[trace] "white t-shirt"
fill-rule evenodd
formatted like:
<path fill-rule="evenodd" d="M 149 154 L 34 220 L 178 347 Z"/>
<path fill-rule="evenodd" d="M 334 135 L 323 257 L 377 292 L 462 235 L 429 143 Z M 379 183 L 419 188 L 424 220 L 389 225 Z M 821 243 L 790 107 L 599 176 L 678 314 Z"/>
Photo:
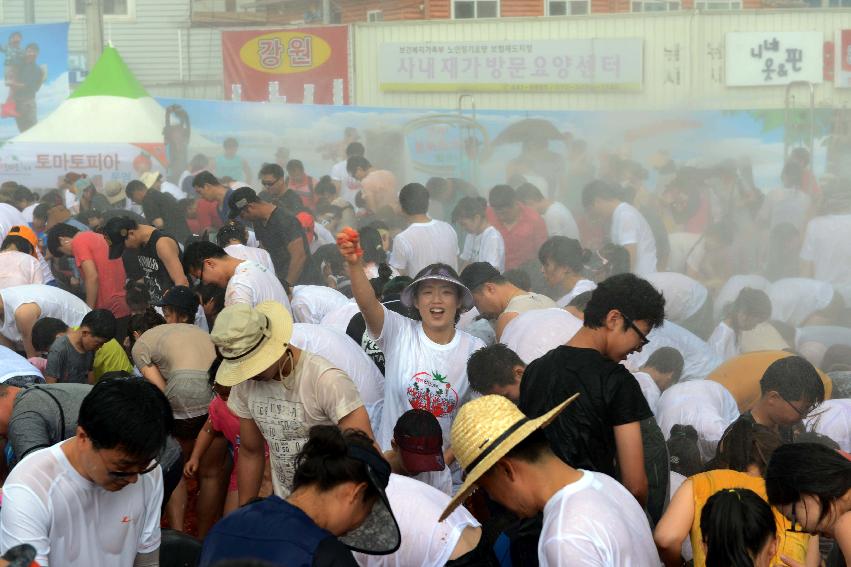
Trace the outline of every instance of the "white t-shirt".
<path fill-rule="evenodd" d="M 561 308 L 548 308 L 529 311 L 522 313 L 510 321 L 503 331 L 500 341 L 516 353 L 527 365 L 553 349 L 568 342 L 583 327 L 583 321 Z"/>
<path fill-rule="evenodd" d="M 160 190 L 162 193 L 166 193 L 172 195 L 175 199 L 179 201 L 187 197 L 187 195 L 182 191 L 180 187 L 168 181 L 163 181 Z"/>
<path fill-rule="evenodd" d="M 90 310 L 86 303 L 74 295 L 57 287 L 40 284 L 32 284 L 0 290 L 0 298 L 3 302 L 4 312 L 2 325 L 0 333 L 13 342 L 21 341 L 22 337 L 17 327 L 15 319 L 15 313 L 23 304 L 37 303 L 41 310 L 39 318 L 52 317 L 60 320 L 72 327 L 79 326 L 83 318 Z"/>
<path fill-rule="evenodd" d="M 378 425 L 384 396 L 384 376 L 363 349 L 344 332 L 317 324 L 294 323 L 291 343 L 298 348 L 319 355 L 344 372 L 354 381 L 374 428 Z"/>
<path fill-rule="evenodd" d="M 795 327 L 800 326 L 809 316 L 818 311 L 825 309 L 832 301 L 835 293 L 833 287 L 828 283 L 813 279 L 805 278 L 786 278 L 773 282 L 767 291 L 772 305 L 772 319 L 784 322 Z"/>
<path fill-rule="evenodd" d="M 621 484 L 605 474 L 581 470 L 582 478 L 558 491 L 547 501 L 543 513 L 543 525 L 538 545 L 538 559 L 541 567 L 582 566 L 614 567 L 619 566 L 651 567 L 661 565 L 646 515 L 637 501 Z"/>
<path fill-rule="evenodd" d="M 355 198 L 357 194 L 361 189 L 361 185 L 359 181 L 348 174 L 347 169 L 347 160 L 343 160 L 333 165 L 330 174 L 332 180 L 340 183 L 340 197 L 344 199 L 355 207 Z"/>
<path fill-rule="evenodd" d="M 501 273 L 505 271 L 505 245 L 504 240 L 500 232 L 492 226 L 488 226 L 483 232 L 477 235 L 467 233 L 464 243 L 463 251 L 461 253 L 460 258 L 465 261 L 470 263 L 477 262 L 488 262 Z"/>
<path fill-rule="evenodd" d="M 6 203 L 0 203 L 0 242 L 8 235 L 8 233 L 11 227 L 20 225 L 27 226 L 29 225 L 22 213 L 15 207 Z"/>
<path fill-rule="evenodd" d="M 352 299 L 346 303 L 332 310 L 327 312 L 325 316 L 321 319 L 321 326 L 329 326 L 345 333 L 352 318 L 356 314 L 360 312 L 356 302 Z"/>
<path fill-rule="evenodd" d="M 449 223 L 433 219 L 425 223 L 414 223 L 394 237 L 392 250 L 388 261 L 389 265 L 408 276 L 413 277 L 426 266 L 437 263 L 445 263 L 457 271 L 458 263 L 458 239 L 455 231 Z"/>
<path fill-rule="evenodd" d="M 236 267 L 234 274 L 228 282 L 225 294 L 225 306 L 240 304 L 247 304 L 253 307 L 264 301 L 276 301 L 291 311 L 290 303 L 283 286 L 273 270 L 269 270 L 265 266 L 249 260 L 245 260 Z"/>
<path fill-rule="evenodd" d="M 669 495 L 674 495 L 687 478 L 679 473 L 672 471 L 670 473 L 670 480 Z M 686 537 L 683 542 L 681 551 L 683 559 L 690 562 L 693 558 L 693 551 L 690 538 Z"/>
<path fill-rule="evenodd" d="M 274 272 L 274 266 L 270 255 L 265 249 L 239 244 L 232 244 L 223 248 L 227 254 L 233 257 L 243 260 L 249 260 L 265 266 L 269 270 Z"/>
<path fill-rule="evenodd" d="M 23 209 L 21 212 L 25 219 L 28 224 L 32 223 L 34 219 L 34 215 L 33 214 L 35 209 L 40 203 L 36 202 Z"/>
<path fill-rule="evenodd" d="M 289 494 L 297 455 L 308 438 L 310 428 L 316 425 L 335 425 L 343 418 L 363 405 L 355 385 L 349 376 L 321 356 L 302 350 L 294 373 L 282 383 L 274 380 L 267 381 L 247 380 L 232 387 L 227 406 L 237 417 L 254 420 L 268 444 L 269 448 L 274 493 L 283 498 Z"/>
<path fill-rule="evenodd" d="M 0 383 L 4 383 L 13 378 L 28 376 L 36 376 L 43 377 L 43 373 L 39 370 L 26 359 L 7 347 L 0 345 Z"/>
<path fill-rule="evenodd" d="M 687 320 L 698 312 L 705 303 L 708 297 L 708 290 L 699 282 L 681 273 L 669 272 L 644 273 L 643 277 L 651 283 L 665 297 L 665 317 L 673 322 L 681 323 Z"/>
<path fill-rule="evenodd" d="M 625 360 L 625 366 L 632 370 L 638 370 L 646 363 L 652 353 L 665 346 L 677 349 L 682 355 L 684 359 L 684 366 L 681 381 L 700 380 L 705 378 L 723 362 L 707 343 L 688 330 L 666 319 L 661 327 L 654 328 L 648 335 L 649 343 L 638 353 L 633 353 Z"/>
<path fill-rule="evenodd" d="M 813 263 L 814 278 L 819 280 L 836 284 L 846 284 L 851 283 L 851 214 L 818 216 L 809 222 L 806 229 L 800 254 L 800 258 Z"/>
<path fill-rule="evenodd" d="M 163 496 L 162 468 L 158 467 L 149 473 L 139 476 L 137 481 L 117 491 L 107 491 L 83 477 L 73 468 L 61 448 L 64 441 L 43 450 L 32 453 L 13 469 L 3 486 L 3 505 L 0 511 L 0 550 L 5 553 L 10 548 L 23 543 L 33 545 L 37 553 L 36 560 L 41 566 L 70 567 L 131 567 L 137 555 L 155 552 L 160 546 L 160 512 Z"/>
<path fill-rule="evenodd" d="M 355 559 L 361 567 L 403 567 L 408 566 L 431 567 L 443 567 L 451 557 L 463 531 L 468 527 L 480 527 L 479 522 L 461 505 L 443 522 L 437 521 L 450 500 L 449 496 L 428 485 L 408 477 L 392 474 L 386 492 L 389 501 L 401 533 L 401 546 L 395 553 L 387 555 L 370 555 L 355 553 Z"/>
<path fill-rule="evenodd" d="M 44 284 L 42 268 L 38 261 L 31 255 L 16 251 L 8 251 L 0 252 L 0 289 L 3 289 L 15 286 L 31 284 Z"/>
<path fill-rule="evenodd" d="M 757 218 L 762 224 L 766 224 L 769 231 L 780 224 L 786 223 L 791 224 L 801 232 L 804 228 L 812 202 L 809 195 L 800 190 L 785 188 L 779 188 L 771 191 L 767 194 Z"/>
<path fill-rule="evenodd" d="M 644 372 L 637 371 L 632 373 L 639 385 L 644 396 L 647 401 L 650 408 L 654 415 L 657 413 L 658 402 L 661 395 L 661 392 L 658 386 L 650 375 Z"/>
<path fill-rule="evenodd" d="M 657 268 L 656 243 L 651 228 L 641 213 L 634 207 L 627 203 L 621 203 L 615 210 L 612 217 L 610 238 L 613 243 L 621 246 L 636 245 L 636 257 L 633 272 L 640 275 L 656 272 Z"/>
<path fill-rule="evenodd" d="M 586 279 L 582 279 L 577 281 L 572 290 L 560 298 L 556 303 L 559 307 L 563 308 L 569 305 L 572 300 L 577 296 L 589 291 L 595 290 L 597 286 L 595 282 Z"/>
<path fill-rule="evenodd" d="M 716 321 L 723 319 L 725 308 L 737 298 L 742 289 L 748 287 L 768 292 L 767 291 L 771 284 L 766 278 L 760 275 L 735 275 L 730 278 L 722 287 L 718 292 L 715 298 L 714 309 L 714 316 Z"/>
<path fill-rule="evenodd" d="M 385 388 L 381 427 L 376 433 L 376 439 L 383 450 L 389 450 L 394 426 L 401 415 L 411 409 L 423 409 L 431 412 L 438 420 L 443 431 L 444 449 L 450 447 L 450 434 L 451 424 L 459 409 L 472 395 L 467 378 L 466 366 L 469 355 L 485 345 L 481 340 L 457 329 L 451 342 L 443 345 L 434 342 L 426 336 L 421 323 L 398 314 L 384 307 L 384 326 L 379 337 L 370 328 L 369 333 L 385 354 Z"/>
<path fill-rule="evenodd" d="M 318 222 L 314 224 L 314 238 L 309 246 L 312 254 L 316 252 L 321 246 L 328 244 L 335 244 L 335 238 L 328 229 Z"/>
<path fill-rule="evenodd" d="M 722 361 L 726 361 L 740 354 L 740 350 L 735 331 L 722 320 L 708 339 L 708 344 Z"/>
<path fill-rule="evenodd" d="M 668 271 L 686 273 L 688 262 L 692 253 L 701 237 L 701 234 L 686 232 L 676 232 L 668 235 L 670 249 L 667 268 Z"/>
<path fill-rule="evenodd" d="M 840 448 L 846 452 L 851 452 L 851 399 L 834 399 L 824 401 L 805 421 L 808 430 L 813 430 L 818 433 L 829 437 L 839 444 Z"/>
<path fill-rule="evenodd" d="M 349 303 L 349 299 L 337 290 L 325 286 L 311 285 L 300 285 L 294 287 L 292 293 L 292 311 L 295 322 L 320 324 L 325 315 Z"/>
<path fill-rule="evenodd" d="M 553 202 L 547 209 L 543 215 L 549 236 L 563 236 L 579 240 L 579 230 L 575 220 L 570 210 L 564 204 L 557 202 Z"/>
<path fill-rule="evenodd" d="M 720 383 L 709 380 L 695 380 L 688 382 L 680 382 L 663 391 L 657 406 L 656 420 L 666 440 L 670 438 L 671 429 L 675 424 L 692 425 L 698 433 L 698 445 L 704 462 L 714 457 L 717 445 L 727 427 L 740 416 L 735 397 Z"/>

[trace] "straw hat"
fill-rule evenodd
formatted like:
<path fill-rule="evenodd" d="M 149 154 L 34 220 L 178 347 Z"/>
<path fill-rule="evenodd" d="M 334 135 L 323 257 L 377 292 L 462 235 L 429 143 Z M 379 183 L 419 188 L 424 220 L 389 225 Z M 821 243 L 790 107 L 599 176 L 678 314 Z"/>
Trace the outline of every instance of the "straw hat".
<path fill-rule="evenodd" d="M 253 308 L 246 304 L 231 305 L 222 310 L 218 316 L 211 334 L 211 338 L 223 360 L 216 375 L 216 381 L 223 386 L 233 386 L 256 376 L 271 366 L 283 356 L 292 336 L 293 322 L 291 315 L 280 303 L 273 301 L 265 301 Z"/>
<path fill-rule="evenodd" d="M 119 180 L 111 180 L 104 185 L 104 194 L 106 197 L 108 202 L 113 205 L 125 199 L 124 186 Z"/>
<path fill-rule="evenodd" d="M 571 403 L 579 396 L 578 392 L 545 414 L 535 419 L 530 419 L 521 412 L 513 402 L 502 396 L 494 395 L 484 396 L 469 402 L 462 406 L 452 425 L 451 434 L 451 445 L 461 467 L 466 473 L 466 480 L 441 515 L 439 521 L 443 521 L 472 493 L 479 478 L 518 444 L 535 431 L 548 425 Z"/>

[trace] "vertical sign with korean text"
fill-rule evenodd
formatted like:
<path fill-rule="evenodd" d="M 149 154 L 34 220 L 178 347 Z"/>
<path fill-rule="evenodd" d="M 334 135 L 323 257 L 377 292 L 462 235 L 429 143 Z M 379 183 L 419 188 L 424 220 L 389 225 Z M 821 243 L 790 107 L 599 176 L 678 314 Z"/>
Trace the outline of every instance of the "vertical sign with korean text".
<path fill-rule="evenodd" d="M 786 85 L 795 81 L 805 81 L 819 84 L 823 79 L 823 32 L 730 32 L 725 35 L 726 77 L 726 86 L 771 86 Z"/>
<path fill-rule="evenodd" d="M 277 30 L 223 31 L 222 38 L 225 90 L 225 99 L 248 101 L 283 101 L 291 103 L 349 104 L 349 39 L 347 26 L 322 26 L 324 27 Z"/>
<path fill-rule="evenodd" d="M 851 30 L 837 30 L 835 40 L 834 71 L 834 83 L 836 88 L 851 88 Z"/>
<path fill-rule="evenodd" d="M 641 90 L 643 81 L 643 40 L 630 38 L 612 39 L 510 40 L 479 42 L 425 43 L 384 43 L 379 48 L 379 78 L 381 90 L 386 92 L 529 91 L 533 92 L 587 90 Z"/>

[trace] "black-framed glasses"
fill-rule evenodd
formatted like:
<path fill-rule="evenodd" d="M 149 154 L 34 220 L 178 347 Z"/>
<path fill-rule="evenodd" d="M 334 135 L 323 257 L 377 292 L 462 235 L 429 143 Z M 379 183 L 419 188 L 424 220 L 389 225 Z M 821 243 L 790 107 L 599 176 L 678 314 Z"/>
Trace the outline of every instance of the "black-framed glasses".
<path fill-rule="evenodd" d="M 117 479 L 121 479 L 144 475 L 153 471 L 161 465 L 159 459 L 154 459 L 148 467 L 140 471 L 112 471 L 107 468 L 106 473 L 112 478 Z M 100 454 L 100 451 L 97 451 L 99 456 L 105 467 L 106 467 L 106 462 Z"/>
<path fill-rule="evenodd" d="M 787 403 L 799 416 L 802 420 L 809 416 L 809 415 L 815 408 L 817 404 L 812 404 L 808 406 L 805 410 L 801 410 L 792 403 L 792 402 L 781 396 L 780 396 L 783 401 Z"/>
<path fill-rule="evenodd" d="M 262 186 L 267 187 L 271 187 L 273 186 L 280 181 L 281 177 L 272 181 L 261 180 L 261 182 Z"/>
<path fill-rule="evenodd" d="M 647 345 L 650 341 L 645 333 L 642 332 L 632 320 L 624 314 L 620 313 L 628 327 L 632 329 L 636 333 L 640 339 L 640 349 Z"/>

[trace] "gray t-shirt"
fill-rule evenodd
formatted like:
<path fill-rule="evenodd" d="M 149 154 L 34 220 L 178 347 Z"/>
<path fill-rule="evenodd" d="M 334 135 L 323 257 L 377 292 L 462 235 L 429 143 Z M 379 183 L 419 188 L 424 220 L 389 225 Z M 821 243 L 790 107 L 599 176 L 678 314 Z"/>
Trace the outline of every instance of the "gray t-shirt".
<path fill-rule="evenodd" d="M 73 383 L 84 384 L 88 383 L 88 373 L 92 369 L 94 358 L 94 352 L 82 353 L 78 352 L 71 343 L 67 336 L 61 336 L 54 341 L 48 354 L 48 359 L 45 376 L 54 378 L 60 383 Z"/>
<path fill-rule="evenodd" d="M 12 414 L 8 426 L 8 438 L 18 462 L 32 451 L 51 446 L 74 435 L 76 428 L 79 411 L 83 400 L 93 387 L 87 384 L 50 384 L 25 387 L 15 397 Z"/>

